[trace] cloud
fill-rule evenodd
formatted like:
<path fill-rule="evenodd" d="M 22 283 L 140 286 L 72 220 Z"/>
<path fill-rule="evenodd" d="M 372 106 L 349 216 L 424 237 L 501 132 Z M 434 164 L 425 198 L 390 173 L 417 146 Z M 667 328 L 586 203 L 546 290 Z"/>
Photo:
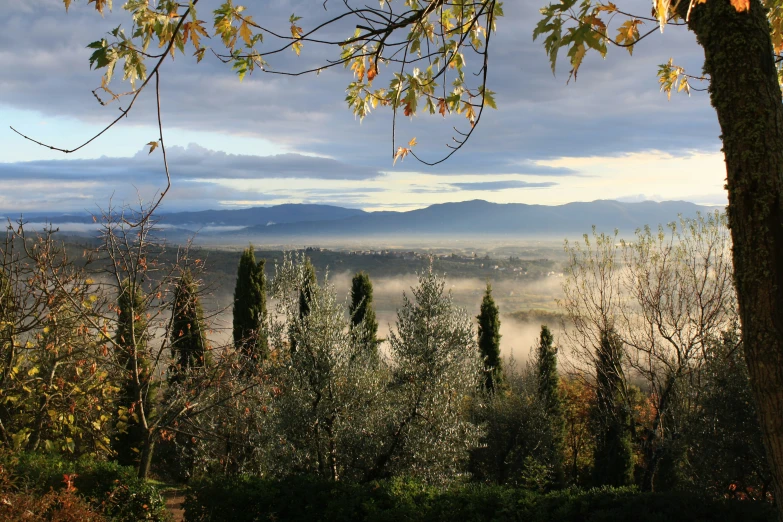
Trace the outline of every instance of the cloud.
<path fill-rule="evenodd" d="M 376 169 L 360 165 L 344 163 L 334 159 L 290 153 L 270 156 L 239 155 L 210 150 L 193 143 L 187 147 L 171 147 L 167 152 L 172 179 L 248 179 L 281 178 L 341 180 L 365 180 L 379 177 L 383 174 Z M 130 158 L 109 158 L 70 160 L 45 160 L 10 163 L 0 163 L 0 179 L 103 180 L 107 178 L 143 180 L 160 178 L 163 172 L 161 153 L 158 149 L 151 154 L 143 150 Z"/>
<path fill-rule="evenodd" d="M 558 184 L 554 182 L 528 182 L 520 180 L 503 180 L 501 181 L 473 182 L 461 183 L 451 183 L 450 186 L 463 190 L 476 191 L 495 191 L 511 189 L 544 188 L 556 186 Z"/>
<path fill-rule="evenodd" d="M 493 36 L 487 84 L 495 93 L 500 111 L 487 110 L 469 143 L 449 161 L 431 169 L 410 160 L 397 169 L 439 173 L 568 175 L 574 173 L 535 170 L 532 161 L 565 156 L 605 155 L 656 149 L 675 153 L 683 148 L 716 150 L 719 146 L 717 120 L 706 96 L 676 97 L 670 102 L 660 93 L 655 76 L 657 65 L 676 55 L 677 62 L 693 72 L 701 69 L 703 54 L 688 31 L 667 30 L 663 35 L 656 33 L 636 47 L 633 57 L 613 48 L 605 62 L 594 52 L 587 55 L 577 81 L 566 85 L 567 69 L 564 60 L 554 79 L 541 41 L 533 42 L 531 35 L 545 0 L 505 3 L 506 16 L 498 20 L 498 33 Z M 384 169 L 391 165 L 391 112 L 380 108 L 359 124 L 343 102 L 345 86 L 352 80 L 351 72 L 340 67 L 326 70 L 318 76 L 294 78 L 257 73 L 240 83 L 229 67 L 208 56 L 198 65 L 191 56 L 178 56 L 176 62 L 166 61 L 161 76 L 165 126 L 169 129 L 190 129 L 263 138 L 290 149 Z M 0 68 L 15 72 L 4 79 L 0 105 L 39 111 L 45 116 L 68 116 L 91 122 L 104 122 L 116 115 L 116 104 L 105 109 L 96 103 L 90 91 L 98 84 L 100 75 L 86 66 L 90 50 L 84 46 L 118 23 L 127 23 L 127 16 L 119 9 L 102 19 L 87 4 L 75 4 L 66 16 L 61 2 L 53 0 L 10 2 L 0 23 Z M 455 126 L 464 132 L 469 126 L 462 115 L 444 118 L 424 116 L 398 119 L 397 138 L 403 142 L 418 136 L 417 153 L 432 161 L 449 151 Z M 341 3 L 327 4 L 328 10 L 312 9 L 310 0 L 279 0 L 251 6 L 248 11 L 271 27 L 286 27 L 290 12 L 307 13 L 301 23 L 305 31 L 343 9 Z M 270 68 L 279 71 L 294 71 L 322 65 L 339 55 L 339 49 L 307 43 L 300 58 L 290 51 L 270 56 Z M 154 96 L 147 95 L 140 98 L 126 124 L 152 126 L 155 122 Z M 323 37 L 339 39 L 351 33 L 355 20 L 346 19 L 346 23 L 327 30 Z M 648 1 L 630 0 L 626 8 L 640 14 L 650 11 Z M 217 0 L 199 2 L 199 13 L 205 15 L 215 8 Z M 378 82 L 386 82 L 394 69 L 382 68 Z M 468 55 L 468 63 L 477 68 L 481 62 Z M 41 70 L 46 70 L 48 81 L 42 81 Z M 118 137 L 120 128 L 110 131 Z"/>
<path fill-rule="evenodd" d="M 677 199 L 691 202 L 696 204 L 708 206 L 714 206 L 718 207 L 727 205 L 728 201 L 726 192 L 722 193 L 696 194 L 677 198 Z M 667 198 L 659 194 L 648 195 L 644 194 L 635 194 L 614 198 L 616 201 L 636 203 L 636 202 L 651 201 L 659 202 L 673 199 Z"/>

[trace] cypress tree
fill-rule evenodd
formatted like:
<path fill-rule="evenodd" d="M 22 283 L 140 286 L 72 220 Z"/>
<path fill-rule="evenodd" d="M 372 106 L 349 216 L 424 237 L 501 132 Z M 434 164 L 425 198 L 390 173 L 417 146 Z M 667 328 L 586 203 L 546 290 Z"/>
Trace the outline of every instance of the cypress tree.
<path fill-rule="evenodd" d="M 123 283 L 117 302 L 119 313 L 116 334 L 116 345 L 118 360 L 123 373 L 120 385 L 120 395 L 118 401 L 118 416 L 126 425 L 114 438 L 112 444 L 118 463 L 125 465 L 136 465 L 148 435 L 141 420 L 139 402 L 140 396 L 143 403 L 144 414 L 149 420 L 154 414 L 154 406 L 157 388 L 151 381 L 152 373 L 152 365 L 147 348 L 148 338 L 145 299 L 144 294 L 140 287 L 127 280 Z M 138 370 L 138 383 L 135 377 Z"/>
<path fill-rule="evenodd" d="M 198 293 L 198 286 L 190 271 L 186 270 L 182 275 L 175 291 L 171 336 L 171 346 L 174 363 L 170 370 L 170 380 L 175 381 L 179 380 L 181 375 L 186 371 L 205 366 L 206 362 L 206 340 L 203 316 L 203 310 Z"/>
<path fill-rule="evenodd" d="M 264 271 L 265 262 L 261 259 L 257 264 L 252 245 L 243 251 L 239 262 L 234 297 L 233 320 L 233 338 L 236 349 L 240 351 L 257 364 L 268 356 L 268 341 L 263 327 L 266 316 L 266 293 Z"/>
<path fill-rule="evenodd" d="M 373 288 L 369 275 L 363 272 L 357 272 L 352 279 L 351 300 L 349 311 L 351 319 L 352 332 L 358 332 L 360 325 L 362 328 L 361 333 L 361 337 L 355 340 L 374 356 L 377 356 L 378 341 L 377 337 L 378 325 L 373 305 Z"/>
<path fill-rule="evenodd" d="M 593 412 L 592 424 L 595 441 L 593 478 L 595 485 L 625 486 L 633 483 L 633 454 L 630 429 L 630 413 L 624 398 L 624 373 L 621 366 L 622 360 L 622 344 L 615 332 L 610 330 L 601 333 L 601 344 L 596 354 L 596 402 Z"/>
<path fill-rule="evenodd" d="M 304 318 L 309 314 L 310 308 L 310 301 L 315 288 L 317 284 L 317 279 L 315 269 L 310 259 L 306 258 L 303 268 L 304 274 L 304 279 L 302 288 L 300 289 L 299 304 L 299 311 L 300 319 Z"/>
<path fill-rule="evenodd" d="M 302 267 L 303 271 L 303 280 L 299 295 L 299 319 L 303 320 L 309 315 L 311 299 L 317 285 L 317 279 L 315 269 L 309 258 L 306 257 Z M 290 338 L 290 346 L 292 351 L 296 351 L 296 343 L 293 335 L 289 334 Z"/>
<path fill-rule="evenodd" d="M 502 369 L 502 361 L 500 355 L 500 327 L 499 310 L 491 294 L 491 286 L 488 282 L 481 306 L 480 313 L 477 317 L 478 321 L 478 342 L 481 355 L 484 362 L 485 370 L 484 388 L 488 391 L 493 391 L 502 385 L 503 374 Z"/>
<path fill-rule="evenodd" d="M 551 443 L 547 450 L 549 454 L 549 461 L 553 467 L 555 483 L 560 486 L 564 485 L 564 470 L 563 465 L 564 451 L 565 424 L 562 398 L 559 386 L 559 376 L 557 368 L 557 350 L 554 346 L 554 338 L 547 325 L 542 325 L 536 356 L 536 367 L 538 379 L 538 397 L 541 402 L 545 412 L 551 439 Z"/>

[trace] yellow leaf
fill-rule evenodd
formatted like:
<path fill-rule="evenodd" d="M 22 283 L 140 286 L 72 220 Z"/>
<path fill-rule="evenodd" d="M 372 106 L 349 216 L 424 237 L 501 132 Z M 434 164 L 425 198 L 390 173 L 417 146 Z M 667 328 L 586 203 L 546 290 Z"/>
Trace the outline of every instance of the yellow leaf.
<path fill-rule="evenodd" d="M 415 137 L 411 139 L 408 144 L 409 146 L 410 147 L 414 147 L 417 143 L 417 141 Z"/>
<path fill-rule="evenodd" d="M 247 22 L 243 22 L 240 26 L 239 31 L 240 36 L 249 47 L 252 43 L 252 33 L 249 26 L 248 26 Z"/>

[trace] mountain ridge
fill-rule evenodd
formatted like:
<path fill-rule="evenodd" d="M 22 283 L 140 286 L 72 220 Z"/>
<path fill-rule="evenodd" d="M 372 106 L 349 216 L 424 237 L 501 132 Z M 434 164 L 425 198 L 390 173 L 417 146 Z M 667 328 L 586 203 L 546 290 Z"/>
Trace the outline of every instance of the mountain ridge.
<path fill-rule="evenodd" d="M 165 229 L 170 227 L 182 233 L 200 230 L 199 235 L 219 234 L 233 236 L 273 238 L 330 236 L 339 237 L 395 236 L 406 235 L 451 237 L 464 235 L 521 236 L 586 233 L 594 224 L 599 231 L 611 232 L 614 228 L 628 233 L 646 225 L 653 227 L 677 220 L 679 215 L 691 218 L 715 209 L 684 201 L 666 201 L 622 202 L 614 200 L 597 200 L 589 202 L 573 202 L 560 205 L 548 205 L 517 203 L 495 203 L 478 199 L 469 201 L 439 203 L 408 211 L 380 211 L 370 212 L 331 205 L 303 204 L 288 204 L 265 207 L 178 212 L 159 215 L 159 224 Z M 49 217 L 51 223 L 92 223 L 92 216 L 63 215 Z"/>

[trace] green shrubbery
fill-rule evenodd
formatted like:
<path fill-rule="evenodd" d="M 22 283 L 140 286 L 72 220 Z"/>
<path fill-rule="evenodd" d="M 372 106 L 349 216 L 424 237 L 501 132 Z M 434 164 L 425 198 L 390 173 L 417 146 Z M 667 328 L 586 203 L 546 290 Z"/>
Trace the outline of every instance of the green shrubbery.
<path fill-rule="evenodd" d="M 352 484 L 326 481 L 304 476 L 274 480 L 246 477 L 214 477 L 192 483 L 185 504 L 186 520 L 190 522 L 221 521 L 249 522 L 266 520 L 339 522 L 358 521 L 387 522 L 415 521 L 504 522 L 610 522 L 623 521 L 646 522 L 740 522 L 770 522 L 775 519 L 772 506 L 766 503 L 719 501 L 682 493 L 640 493 L 631 488 L 567 489 L 545 494 L 537 494 L 528 490 L 508 487 L 476 484 L 461 485 L 443 489 L 401 479 L 363 484 Z"/>
<path fill-rule="evenodd" d="M 104 462 L 84 457 L 74 461 L 67 461 L 56 455 L 23 453 L 2 459 L 2 465 L 10 481 L 16 489 L 43 496 L 50 492 L 66 488 L 64 475 L 72 476 L 72 486 L 76 489 L 76 493 L 97 511 L 109 520 L 135 522 L 142 520 L 159 521 L 168 520 L 169 516 L 165 509 L 165 501 L 157 488 L 136 477 L 136 473 L 133 468 L 120 465 L 114 462 Z"/>

